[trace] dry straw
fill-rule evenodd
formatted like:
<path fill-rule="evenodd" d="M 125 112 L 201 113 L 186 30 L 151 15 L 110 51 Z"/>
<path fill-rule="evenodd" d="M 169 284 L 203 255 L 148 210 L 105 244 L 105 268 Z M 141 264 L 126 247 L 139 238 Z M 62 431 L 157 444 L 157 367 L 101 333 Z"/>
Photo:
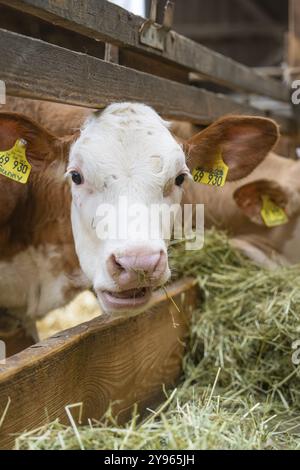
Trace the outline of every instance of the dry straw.
<path fill-rule="evenodd" d="M 203 292 L 198 311 L 194 311 L 188 350 L 183 362 L 184 374 L 177 389 L 166 391 L 166 402 L 157 410 L 149 410 L 149 416 L 141 423 L 135 410 L 131 421 L 122 427 L 115 422 L 109 410 L 101 423 L 91 422 L 89 426 L 67 427 L 55 422 L 30 433 L 24 434 L 17 439 L 15 447 L 23 449 L 191 449 L 300 449 L 300 378 L 299 366 L 292 362 L 293 342 L 300 339 L 300 267 L 296 266 L 269 271 L 259 268 L 229 246 L 226 235 L 212 230 L 206 236 L 204 249 L 198 252 L 186 252 L 180 243 L 172 247 L 170 256 L 175 278 L 184 275 L 196 276 Z"/>

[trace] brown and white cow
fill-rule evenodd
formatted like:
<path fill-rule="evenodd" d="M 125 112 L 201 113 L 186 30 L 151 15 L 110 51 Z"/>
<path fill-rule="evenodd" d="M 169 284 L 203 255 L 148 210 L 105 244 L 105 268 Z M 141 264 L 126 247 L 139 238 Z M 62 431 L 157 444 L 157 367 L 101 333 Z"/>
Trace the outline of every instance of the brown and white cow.
<path fill-rule="evenodd" d="M 145 309 L 150 301 L 152 291 L 166 282 L 170 275 L 167 257 L 167 241 L 162 238 L 153 240 L 146 236 L 142 240 L 129 237 L 125 240 L 101 240 L 97 235 L 94 222 L 98 207 L 109 203 L 113 209 L 121 197 L 126 197 L 130 205 L 138 202 L 148 207 L 152 204 L 172 204 L 181 201 L 189 172 L 182 146 L 173 137 L 166 122 L 150 107 L 134 103 L 116 103 L 88 117 L 80 132 L 72 136 L 57 137 L 27 117 L 12 113 L 0 113 L 0 151 L 10 150 L 20 138 L 26 141 L 26 154 L 32 170 L 27 184 L 21 184 L 0 174 L 0 306 L 20 316 L 29 328 L 34 321 L 56 307 L 62 306 L 81 290 L 90 286 L 94 289 L 104 311 L 116 314 L 135 314 Z M 218 151 L 222 150 L 223 160 L 229 166 L 228 180 L 232 181 L 247 176 L 265 157 L 277 140 L 278 134 L 277 126 L 269 119 L 250 117 L 229 117 L 218 121 L 188 141 L 185 146 L 189 154 L 188 165 L 208 165 Z"/>
<path fill-rule="evenodd" d="M 300 263 L 300 162 L 281 157 L 271 151 L 264 161 L 254 169 L 252 173 L 241 181 L 229 182 L 223 187 L 218 189 L 191 182 L 184 196 L 184 202 L 203 202 L 205 206 L 205 224 L 207 228 L 214 226 L 227 230 L 232 237 L 232 244 L 244 252 L 257 263 L 269 267 L 274 267 L 278 265 Z M 261 215 L 263 200 L 263 196 L 268 196 L 276 205 L 284 210 L 288 219 L 286 223 L 272 227 L 266 226 Z"/>

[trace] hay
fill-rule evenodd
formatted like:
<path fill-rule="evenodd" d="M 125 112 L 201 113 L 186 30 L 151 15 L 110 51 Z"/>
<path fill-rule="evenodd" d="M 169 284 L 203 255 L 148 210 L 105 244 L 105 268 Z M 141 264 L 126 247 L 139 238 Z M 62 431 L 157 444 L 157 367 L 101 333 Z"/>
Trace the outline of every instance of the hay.
<path fill-rule="evenodd" d="M 102 313 L 100 306 L 94 294 L 89 291 L 84 291 L 77 296 L 70 303 L 63 307 L 54 310 L 50 312 L 44 317 L 37 322 L 37 327 L 40 339 L 43 340 L 58 333 L 63 330 L 68 329 L 101 315 Z"/>
<path fill-rule="evenodd" d="M 166 402 L 157 411 L 150 411 L 149 415 L 142 423 L 135 412 L 131 421 L 124 427 L 118 426 L 108 411 L 102 422 L 76 428 L 64 426 L 55 422 L 19 437 L 15 446 L 20 449 L 193 449 L 300 449 L 300 427 L 299 423 L 300 401 L 300 367 L 292 363 L 292 343 L 300 338 L 300 266 L 287 267 L 269 271 L 257 267 L 228 245 L 226 235 L 212 230 L 206 236 L 204 249 L 198 252 L 185 252 L 183 244 L 172 247 L 170 257 L 176 278 L 183 274 L 197 277 L 203 293 L 203 302 L 200 309 L 194 312 L 188 351 L 183 361 L 184 373 L 181 383 L 176 390 L 166 392 Z"/>

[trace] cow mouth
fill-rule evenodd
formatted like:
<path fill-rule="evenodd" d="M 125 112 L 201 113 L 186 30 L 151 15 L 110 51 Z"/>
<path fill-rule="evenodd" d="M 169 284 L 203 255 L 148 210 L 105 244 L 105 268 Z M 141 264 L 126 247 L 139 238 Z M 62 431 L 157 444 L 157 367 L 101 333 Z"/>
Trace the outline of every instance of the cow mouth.
<path fill-rule="evenodd" d="M 133 309 L 138 308 L 146 304 L 150 299 L 152 291 L 151 288 L 146 287 L 137 288 L 121 291 L 102 291 L 99 293 L 104 303 L 107 308 L 112 310 L 127 309 Z"/>

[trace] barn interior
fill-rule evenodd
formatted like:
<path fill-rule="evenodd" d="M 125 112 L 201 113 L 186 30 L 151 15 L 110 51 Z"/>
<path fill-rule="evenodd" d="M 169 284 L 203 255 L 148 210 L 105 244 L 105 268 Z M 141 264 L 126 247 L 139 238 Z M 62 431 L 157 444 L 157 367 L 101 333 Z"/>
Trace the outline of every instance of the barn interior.
<path fill-rule="evenodd" d="M 1 147 L 1 116 L 13 112 L 27 116 L 59 137 L 78 135 L 86 117 L 97 110 L 98 116 L 110 103 L 127 101 L 147 104 L 171 124 L 170 130 L 183 147 L 194 134 L 207 131 L 215 122 L 232 115 L 271 119 L 280 130 L 280 137 L 260 167 L 236 182 L 227 181 L 224 187 L 233 187 L 229 202 L 222 202 L 205 227 L 203 248 L 195 251 L 186 250 L 184 242 L 170 244 L 168 252 L 172 274 L 171 281 L 155 291 L 147 310 L 137 315 L 108 315 L 100 305 L 94 288 L 84 289 L 69 302 L 50 311 L 36 322 L 37 337 L 30 333 L 22 320 L 1 303 L 8 256 L 2 246 L 2 215 L 0 206 L 0 449 L 33 450 L 100 450 L 189 451 L 222 449 L 231 450 L 299 450 L 300 278 L 299 223 L 297 172 L 300 155 L 300 115 L 297 91 L 300 86 L 300 3 L 296 0 L 88 0 L 0 0 L 0 197 L 8 194 L 3 185 L 2 158 L 7 149 Z M 67 118 L 49 122 L 49 108 Z M 220 223 L 229 206 L 231 218 L 226 227 Z M 237 236 L 233 229 L 240 219 L 244 225 Z M 213 197 L 209 191 L 203 204 L 208 206 Z M 205 173 L 220 168 L 194 168 Z M 261 252 L 261 237 L 268 233 Z M 17 237 L 11 224 L 11 240 Z M 254 232 L 253 246 L 247 244 Z M 73 111 L 80 117 L 71 121 Z M 224 195 L 223 188 L 212 188 Z M 191 181 L 197 182 L 191 169 Z M 247 249 L 239 249 L 246 240 Z"/>

